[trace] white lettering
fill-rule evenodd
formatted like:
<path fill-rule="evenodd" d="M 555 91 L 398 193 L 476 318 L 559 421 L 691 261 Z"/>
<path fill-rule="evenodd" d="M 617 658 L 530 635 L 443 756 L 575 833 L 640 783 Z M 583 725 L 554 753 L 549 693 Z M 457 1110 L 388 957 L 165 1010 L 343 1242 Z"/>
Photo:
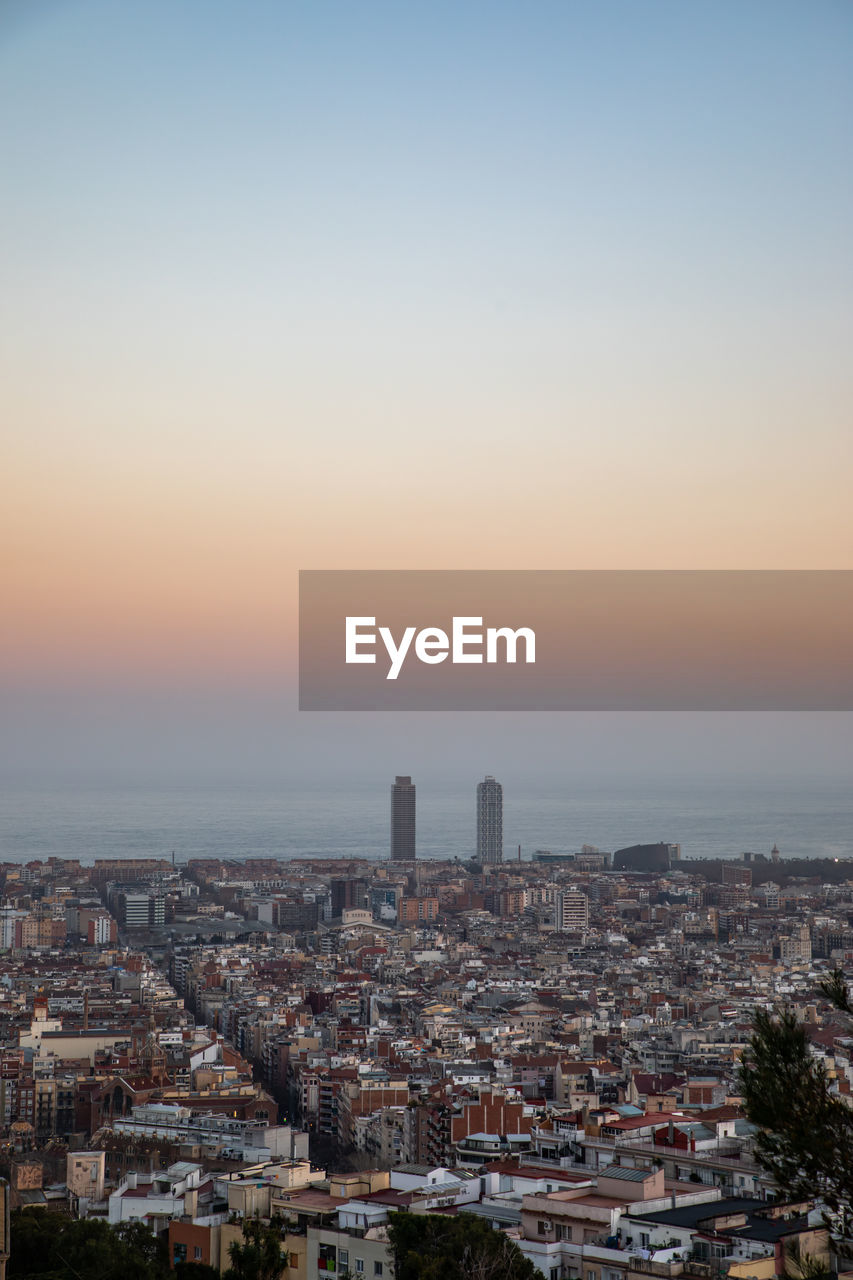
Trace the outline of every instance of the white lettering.
<path fill-rule="evenodd" d="M 530 628 L 487 628 L 484 637 L 482 627 L 483 617 L 454 616 L 452 620 L 452 644 L 445 630 L 435 627 L 427 627 L 418 631 L 414 626 L 405 627 L 398 645 L 389 626 L 378 627 L 378 632 L 390 660 L 386 679 L 396 680 L 414 643 L 414 651 L 418 661 L 431 665 L 444 662 L 450 652 L 452 664 L 514 663 L 518 661 L 519 640 L 524 643 L 524 662 L 535 663 L 535 632 Z M 350 616 L 345 619 L 345 660 L 346 664 L 363 663 L 376 664 L 376 652 L 361 652 L 366 648 L 374 648 L 377 642 L 377 631 L 366 629 L 375 627 L 376 617 Z M 475 648 L 483 649 L 485 639 L 485 660 L 482 652 L 471 652 Z M 499 657 L 499 641 L 502 642 L 503 658 Z"/>
<path fill-rule="evenodd" d="M 525 663 L 535 663 L 535 632 L 529 628 L 523 627 L 514 631 L 509 628 L 488 628 L 486 638 L 486 663 L 494 663 L 498 662 L 497 649 L 497 642 L 499 637 L 505 641 L 505 661 L 509 664 L 515 664 L 518 638 L 523 638 L 525 646 Z"/>
<path fill-rule="evenodd" d="M 425 628 L 418 633 L 415 643 L 415 653 L 420 661 L 430 664 L 437 664 L 444 661 L 448 655 L 449 642 L 447 632 L 437 628 Z"/>
<path fill-rule="evenodd" d="M 473 654 L 464 652 L 466 644 L 479 644 L 481 647 L 483 642 L 482 633 L 476 634 L 466 633 L 465 627 L 482 625 L 482 617 L 464 616 L 458 617 L 454 616 L 452 622 L 453 646 L 452 663 L 482 663 L 483 659 L 482 654 Z"/>
<path fill-rule="evenodd" d="M 386 627 L 380 627 L 379 632 L 391 660 L 391 666 L 385 679 L 395 680 L 398 676 L 404 660 L 416 631 L 416 627 L 410 626 L 405 629 L 400 645 L 396 646 L 390 629 Z"/>
<path fill-rule="evenodd" d="M 358 646 L 367 644 L 374 645 L 376 640 L 375 633 L 360 636 L 358 628 L 362 626 L 375 625 L 376 617 L 358 616 L 348 617 L 346 618 L 345 633 L 346 637 L 345 652 L 345 660 L 347 664 L 356 663 L 376 663 L 376 654 L 358 653 Z"/>

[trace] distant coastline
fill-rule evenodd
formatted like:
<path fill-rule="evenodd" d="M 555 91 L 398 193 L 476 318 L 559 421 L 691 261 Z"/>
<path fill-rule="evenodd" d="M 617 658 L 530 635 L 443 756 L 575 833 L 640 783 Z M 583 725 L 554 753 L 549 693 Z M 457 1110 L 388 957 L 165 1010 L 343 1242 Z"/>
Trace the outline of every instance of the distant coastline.
<path fill-rule="evenodd" d="M 86 865 L 101 857 L 175 857 L 181 862 L 200 857 L 362 857 L 372 860 L 388 858 L 388 800 L 384 777 L 372 788 L 288 786 L 286 781 L 211 786 L 151 785 L 117 783 L 7 784 L 0 789 L 0 861 L 24 862 L 50 856 L 81 859 Z M 524 862 L 538 849 L 574 854 L 587 842 L 609 852 L 642 841 L 671 840 L 681 843 L 683 860 L 737 858 L 746 851 L 767 856 L 777 842 L 785 859 L 853 859 L 853 800 L 849 785 L 840 781 L 730 782 L 616 783 L 612 785 L 538 786 L 506 779 L 504 855 L 510 861 L 520 843 Z M 474 785 L 444 785 L 419 789 L 417 851 L 420 859 L 471 858 L 475 852 Z"/>

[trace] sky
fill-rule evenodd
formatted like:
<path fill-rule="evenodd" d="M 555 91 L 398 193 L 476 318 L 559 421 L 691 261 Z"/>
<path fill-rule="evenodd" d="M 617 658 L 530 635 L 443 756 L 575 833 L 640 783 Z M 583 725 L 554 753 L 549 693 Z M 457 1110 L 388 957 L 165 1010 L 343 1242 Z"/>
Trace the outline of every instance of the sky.
<path fill-rule="evenodd" d="M 853 8 L 846 0 L 590 3 L 219 3 L 215 0 L 6 0 L 0 8 L 0 289 L 2 437 L 0 688 L 6 701 L 3 767 L 156 759 L 206 767 L 213 721 L 227 743 L 264 742 L 267 758 L 318 770 L 368 739 L 382 768 L 399 743 L 461 733 L 473 752 L 486 736 L 512 751 L 518 722 L 470 720 L 460 729 L 417 719 L 325 720 L 295 714 L 296 572 L 301 568 L 851 568 L 853 212 Z M 729 765 L 747 736 L 744 768 L 777 768 L 780 727 L 766 719 L 720 729 L 699 718 L 656 728 L 662 767 Z M 853 751 L 850 716 L 787 720 L 785 768 L 849 772 Z M 650 726 L 596 721 L 599 765 L 631 764 Z M 528 720 L 543 750 L 582 753 L 582 722 Z"/>

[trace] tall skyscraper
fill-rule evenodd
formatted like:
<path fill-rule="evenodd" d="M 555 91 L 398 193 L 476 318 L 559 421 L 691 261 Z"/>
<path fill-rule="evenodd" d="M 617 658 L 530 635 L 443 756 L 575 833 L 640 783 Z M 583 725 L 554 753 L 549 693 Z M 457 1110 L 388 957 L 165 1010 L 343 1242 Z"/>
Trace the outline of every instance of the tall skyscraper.
<path fill-rule="evenodd" d="M 482 864 L 492 864 L 501 863 L 503 858 L 502 787 L 491 775 L 487 775 L 484 781 L 478 783 L 476 791 L 477 826 L 477 859 Z"/>
<path fill-rule="evenodd" d="M 390 855 L 392 861 L 414 861 L 416 854 L 415 834 L 416 830 L 416 789 L 410 776 L 397 776 L 391 788 L 391 832 Z"/>

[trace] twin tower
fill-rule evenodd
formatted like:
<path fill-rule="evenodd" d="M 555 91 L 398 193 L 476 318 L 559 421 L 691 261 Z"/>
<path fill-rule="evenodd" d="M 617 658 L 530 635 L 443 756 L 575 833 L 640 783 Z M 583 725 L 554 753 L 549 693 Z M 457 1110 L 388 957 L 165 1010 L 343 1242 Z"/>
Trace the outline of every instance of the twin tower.
<path fill-rule="evenodd" d="M 482 864 L 502 863 L 503 856 L 502 785 L 489 775 L 476 786 L 477 860 Z M 391 829 L 390 856 L 392 861 L 414 861 L 416 856 L 416 789 L 411 776 L 397 776 L 391 788 Z"/>

